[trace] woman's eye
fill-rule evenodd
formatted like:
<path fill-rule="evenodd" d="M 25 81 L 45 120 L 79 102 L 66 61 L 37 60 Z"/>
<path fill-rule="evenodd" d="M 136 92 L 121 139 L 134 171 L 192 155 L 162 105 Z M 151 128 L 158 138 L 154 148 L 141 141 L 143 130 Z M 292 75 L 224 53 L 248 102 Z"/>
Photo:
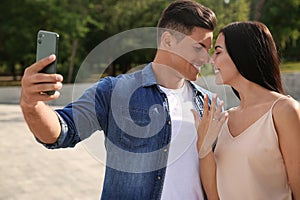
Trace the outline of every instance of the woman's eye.
<path fill-rule="evenodd" d="M 216 55 L 218 55 L 222 52 L 215 52 Z"/>

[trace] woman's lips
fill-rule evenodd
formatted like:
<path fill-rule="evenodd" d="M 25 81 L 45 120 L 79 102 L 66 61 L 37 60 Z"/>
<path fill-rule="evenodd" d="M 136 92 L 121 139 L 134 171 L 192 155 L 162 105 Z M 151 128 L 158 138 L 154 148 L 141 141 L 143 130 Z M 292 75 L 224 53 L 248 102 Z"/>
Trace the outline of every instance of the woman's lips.
<path fill-rule="evenodd" d="M 214 70 L 215 74 L 218 74 L 220 71 L 220 69 L 216 66 L 214 66 Z"/>

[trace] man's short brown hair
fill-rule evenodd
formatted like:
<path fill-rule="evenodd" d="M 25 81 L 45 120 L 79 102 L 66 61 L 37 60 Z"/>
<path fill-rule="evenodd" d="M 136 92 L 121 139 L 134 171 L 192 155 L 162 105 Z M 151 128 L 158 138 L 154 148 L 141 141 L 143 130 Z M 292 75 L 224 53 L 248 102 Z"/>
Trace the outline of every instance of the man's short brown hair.
<path fill-rule="evenodd" d="M 199 27 L 214 31 L 216 27 L 217 21 L 215 14 L 212 10 L 194 1 L 190 0 L 177 0 L 170 4 L 162 13 L 158 23 L 158 27 L 159 29 L 158 34 L 158 38 L 160 38 L 165 29 L 172 30 L 179 32 L 186 35 L 190 35 L 194 27 Z"/>

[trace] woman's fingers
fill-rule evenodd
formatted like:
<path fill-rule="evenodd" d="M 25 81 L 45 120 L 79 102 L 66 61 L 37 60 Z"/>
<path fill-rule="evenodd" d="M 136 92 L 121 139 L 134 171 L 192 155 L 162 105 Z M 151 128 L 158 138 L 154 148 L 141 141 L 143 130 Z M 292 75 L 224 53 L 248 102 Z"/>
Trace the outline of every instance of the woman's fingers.
<path fill-rule="evenodd" d="M 208 95 L 205 95 L 204 98 L 203 115 L 202 119 L 200 119 L 199 114 L 194 110 L 192 110 L 194 116 L 196 129 L 197 129 L 198 137 L 197 147 L 199 151 L 199 158 L 203 158 L 212 150 L 212 146 L 218 136 L 219 133 L 223 124 L 227 118 L 228 117 L 228 113 L 226 112 L 222 112 L 224 104 L 225 103 L 221 100 L 217 106 L 217 100 L 218 98 L 216 94 L 212 96 L 212 99 L 210 107 L 209 104 Z"/>
<path fill-rule="evenodd" d="M 225 122 L 228 117 L 228 112 L 224 111 L 226 112 L 222 112 L 222 114 L 219 120 L 219 121 L 221 125 Z"/>
<path fill-rule="evenodd" d="M 213 117 L 213 120 L 220 120 L 222 113 L 224 103 L 225 102 L 221 101 L 220 102 L 217 106 L 213 114 L 212 113 Z"/>
<path fill-rule="evenodd" d="M 210 113 L 209 118 L 211 120 L 215 119 L 213 118 L 216 110 L 217 96 L 217 94 L 214 94 L 212 98 L 212 100 L 210 108 L 210 112 L 208 113 Z"/>

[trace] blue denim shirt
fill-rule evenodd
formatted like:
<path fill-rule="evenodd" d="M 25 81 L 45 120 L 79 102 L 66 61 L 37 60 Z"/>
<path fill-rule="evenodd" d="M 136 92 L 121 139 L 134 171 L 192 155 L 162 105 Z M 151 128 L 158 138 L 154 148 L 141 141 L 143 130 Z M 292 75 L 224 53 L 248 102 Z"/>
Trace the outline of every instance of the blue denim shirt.
<path fill-rule="evenodd" d="M 107 77 L 102 79 L 92 87 L 86 90 L 82 97 L 62 109 L 56 110 L 60 119 L 62 130 L 59 138 L 55 144 L 45 145 L 48 148 L 59 148 L 72 147 L 82 140 L 88 137 L 97 130 L 103 130 L 105 136 L 105 146 L 107 151 L 106 164 L 106 171 L 101 199 L 116 200 L 120 199 L 125 200 L 133 200 L 160 199 L 162 191 L 167 164 L 169 144 L 171 140 L 171 121 L 166 94 L 159 89 L 150 62 L 143 70 L 129 74 L 121 75 L 117 77 Z M 195 84 L 191 83 L 194 90 L 193 104 L 200 113 L 203 107 L 203 98 L 204 94 L 208 94 L 211 99 L 211 93 Z"/>

